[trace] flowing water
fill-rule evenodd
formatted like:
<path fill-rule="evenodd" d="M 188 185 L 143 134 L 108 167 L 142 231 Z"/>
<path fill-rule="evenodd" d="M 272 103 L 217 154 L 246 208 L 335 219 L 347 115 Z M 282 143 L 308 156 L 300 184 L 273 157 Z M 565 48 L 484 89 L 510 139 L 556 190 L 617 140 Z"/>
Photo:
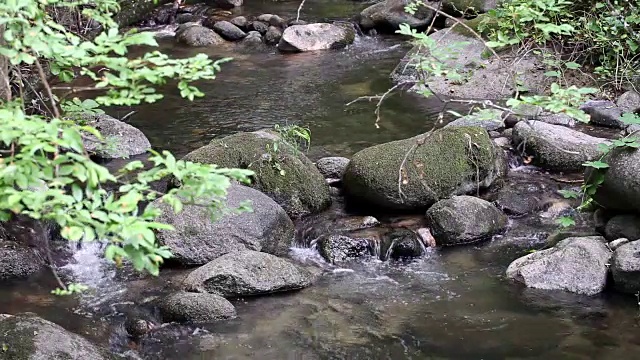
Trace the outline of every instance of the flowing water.
<path fill-rule="evenodd" d="M 127 340 L 122 325 L 125 312 L 152 297 L 178 287 L 185 270 L 166 270 L 156 279 L 126 271 L 116 271 L 101 259 L 99 243 L 83 247 L 60 272 L 66 278 L 92 286 L 94 291 L 76 298 L 57 298 L 48 293 L 55 285 L 48 273 L 27 282 L 3 285 L 0 289 L 0 313 L 34 312 L 121 354 L 134 348 L 142 359 L 569 359 L 640 358 L 640 311 L 634 297 L 607 295 L 588 297 L 523 289 L 503 279 L 508 262 L 541 244 L 547 234 L 556 228 L 552 220 L 537 216 L 512 220 L 508 233 L 482 245 L 439 250 L 427 249 L 424 257 L 411 262 L 366 260 L 339 267 L 327 265 L 312 248 L 292 248 L 292 257 L 320 274 L 315 286 L 295 293 L 233 301 L 239 318 L 198 328 L 169 324 L 134 345 Z M 407 50 L 397 37 L 360 37 L 354 45 L 345 50 L 281 56 L 273 50 L 247 51 L 234 45 L 221 49 L 205 50 L 214 57 L 233 56 L 217 80 L 200 84 L 207 97 L 192 103 L 181 100 L 174 89 L 164 89 L 167 98 L 161 103 L 136 108 L 129 121 L 143 131 L 157 149 L 168 149 L 182 156 L 218 136 L 288 123 L 309 126 L 314 140 L 310 156 L 314 158 L 327 154 L 348 156 L 366 146 L 416 135 L 432 127 L 438 105 L 409 94 L 394 95 L 382 106 L 380 128 L 375 128 L 374 101 L 344 106 L 357 97 L 383 93 L 392 85 L 387 76 Z M 302 19 L 347 18 L 365 5 L 346 0 L 307 1 Z M 250 1 L 240 12 L 254 16 L 264 11 L 292 17 L 299 3 Z M 181 47 L 163 39 L 162 48 L 178 57 L 203 51 Z M 122 117 L 133 109 L 114 109 L 111 114 Z M 153 319 L 156 315 L 150 310 L 146 315 Z M 530 176 L 547 177 L 534 171 Z"/>

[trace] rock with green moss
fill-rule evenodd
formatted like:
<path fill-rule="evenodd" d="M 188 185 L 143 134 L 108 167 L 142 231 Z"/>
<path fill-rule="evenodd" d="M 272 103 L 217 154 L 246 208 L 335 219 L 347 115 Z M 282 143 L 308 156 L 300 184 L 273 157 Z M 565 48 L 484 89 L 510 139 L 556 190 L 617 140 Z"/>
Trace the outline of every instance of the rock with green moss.
<path fill-rule="evenodd" d="M 486 130 L 478 127 L 449 127 L 411 138 L 378 145 L 363 150 L 355 154 L 348 166 L 343 181 L 345 190 L 349 198 L 389 209 L 404 210 L 412 210 L 425 209 L 441 199 L 476 191 L 489 186 L 506 171 L 504 153 L 495 148 Z"/>
<path fill-rule="evenodd" d="M 186 155 L 183 160 L 211 164 L 216 164 L 223 167 L 243 168 L 253 170 L 255 174 L 252 186 L 266 194 L 282 206 L 290 217 L 297 218 L 323 210 L 328 207 L 331 201 L 328 187 L 323 177 L 311 161 L 301 152 L 282 140 L 281 136 L 269 131 L 258 131 L 254 132 L 242 132 L 219 139 L 214 140 L 209 144 Z"/>
<path fill-rule="evenodd" d="M 32 313 L 23 313 L 12 316 L 0 316 L 0 342 L 3 346 L 0 352 L 0 358 L 8 360 L 34 360 L 45 359 L 84 360 L 88 359 L 97 360 L 108 359 L 104 350 L 97 347 L 79 335 L 70 332 L 58 325 L 43 319 Z"/>

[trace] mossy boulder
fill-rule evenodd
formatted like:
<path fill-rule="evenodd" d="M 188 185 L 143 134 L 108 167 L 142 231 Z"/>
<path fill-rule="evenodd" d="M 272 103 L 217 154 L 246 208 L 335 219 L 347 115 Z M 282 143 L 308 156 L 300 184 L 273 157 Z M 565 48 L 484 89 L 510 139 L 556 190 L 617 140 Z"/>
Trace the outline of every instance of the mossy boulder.
<path fill-rule="evenodd" d="M 354 155 L 346 171 L 343 181 L 347 196 L 351 199 L 389 209 L 402 210 L 418 210 L 425 209 L 441 199 L 476 191 L 489 186 L 505 173 L 505 161 L 503 151 L 495 148 L 486 130 L 479 127 L 448 127 L 407 139 L 381 144 L 362 150 Z"/>
<path fill-rule="evenodd" d="M 52 359 L 79 360 L 89 359 L 96 360 L 107 359 L 106 352 L 91 343 L 79 335 L 70 332 L 58 325 L 43 319 L 32 313 L 22 313 L 14 316 L 8 315 L 0 315 L 0 343 L 4 344 L 0 354 L 0 358 L 10 360 L 41 359 Z"/>
<path fill-rule="evenodd" d="M 331 202 L 328 187 L 323 177 L 311 161 L 301 152 L 284 142 L 279 135 L 269 131 L 257 131 L 255 132 L 242 132 L 219 139 L 215 139 L 209 144 L 186 155 L 183 160 L 209 164 L 216 164 L 222 167 L 228 167 L 249 169 L 256 172 L 251 186 L 266 194 L 282 206 L 290 217 L 297 218 L 324 210 Z"/>

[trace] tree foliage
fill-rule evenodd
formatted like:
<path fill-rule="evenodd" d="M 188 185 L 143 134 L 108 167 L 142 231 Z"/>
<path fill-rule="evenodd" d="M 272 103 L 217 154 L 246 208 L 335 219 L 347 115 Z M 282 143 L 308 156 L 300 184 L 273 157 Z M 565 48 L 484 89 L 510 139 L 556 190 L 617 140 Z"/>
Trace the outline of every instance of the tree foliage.
<path fill-rule="evenodd" d="M 0 103 L 0 220 L 5 221 L 16 215 L 26 215 L 35 219 L 54 222 L 60 226 L 62 237 L 72 241 L 108 241 L 105 254 L 108 259 L 117 263 L 129 259 L 135 268 L 157 274 L 164 259 L 172 256 L 168 249 L 158 245 L 154 231 L 172 227 L 155 221 L 160 211 L 144 204 L 159 198 L 179 213 L 186 203 L 208 208 L 213 218 L 224 210 L 223 201 L 231 181 L 247 182 L 252 173 L 247 170 L 229 169 L 177 160 L 168 152 L 151 152 L 151 167 L 146 169 L 140 161 L 132 161 L 116 174 L 112 174 L 104 167 L 93 162 L 82 143 L 89 134 L 101 138 L 99 132 L 76 121 L 82 114 L 100 112 L 99 107 L 114 105 L 133 105 L 158 101 L 163 97 L 154 88 L 175 81 L 182 96 L 191 100 L 203 95 L 192 83 L 199 80 L 213 80 L 225 59 L 214 61 L 202 54 L 186 59 L 172 59 L 158 51 L 150 51 L 139 57 L 127 57 L 128 49 L 133 46 L 157 47 L 153 34 L 134 31 L 120 32 L 112 17 L 119 7 L 115 0 L 6 0 L 0 3 L 0 29 L 4 29 L 0 46 L 0 57 L 9 62 L 12 90 Z M 70 9 L 99 24 L 102 30 L 94 39 L 88 39 L 72 32 L 54 20 L 49 14 L 52 7 Z M 18 75 L 26 68 L 35 72 L 42 90 L 40 100 L 44 113 L 27 112 L 24 83 Z M 152 190 L 151 183 L 169 176 L 175 177 L 183 186 L 164 193 Z M 79 75 L 89 77 L 94 84 L 77 88 L 71 81 Z M 92 93 L 91 99 L 82 101 L 70 96 L 80 91 Z M 60 80 L 60 85 L 50 85 L 46 69 Z M 57 293 L 70 293 L 82 287 L 66 288 Z"/>

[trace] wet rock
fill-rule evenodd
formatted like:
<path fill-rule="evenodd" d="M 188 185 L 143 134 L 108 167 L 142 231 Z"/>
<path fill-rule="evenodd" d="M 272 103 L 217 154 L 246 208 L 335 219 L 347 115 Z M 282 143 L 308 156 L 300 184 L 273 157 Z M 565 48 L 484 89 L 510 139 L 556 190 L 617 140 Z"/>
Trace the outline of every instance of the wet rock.
<path fill-rule="evenodd" d="M 318 242 L 318 250 L 323 258 L 331 264 L 338 263 L 366 256 L 371 253 L 369 243 L 366 239 L 355 239 L 341 235 L 329 235 L 321 238 Z"/>
<path fill-rule="evenodd" d="M 485 129 L 474 127 L 451 127 L 437 130 L 430 134 L 425 134 L 411 138 L 378 145 L 362 150 L 354 155 L 348 166 L 343 179 L 343 185 L 347 196 L 351 199 L 375 205 L 387 209 L 425 209 L 439 200 L 454 195 L 464 194 L 487 187 L 504 174 L 506 166 L 503 151 L 495 148 Z M 398 190 L 398 172 L 404 161 L 403 179 L 401 184 L 402 195 Z"/>
<path fill-rule="evenodd" d="M 254 48 L 263 45 L 263 41 L 262 36 L 259 32 L 255 31 L 250 31 L 247 35 L 242 41 L 242 44 L 248 47 L 252 47 Z"/>
<path fill-rule="evenodd" d="M 611 264 L 611 270 L 615 287 L 618 291 L 635 294 L 640 291 L 640 241 L 633 241 L 619 247 L 614 251 Z"/>
<path fill-rule="evenodd" d="M 223 9 L 231 9 L 235 7 L 239 7 L 243 5 L 243 0 L 214 0 L 215 4 L 219 7 Z"/>
<path fill-rule="evenodd" d="M 640 213 L 640 151 L 625 149 L 614 149 L 602 160 L 609 165 L 604 175 L 604 181 L 597 189 L 594 200 L 603 207 L 612 211 Z M 588 179 L 592 176 L 589 170 L 584 178 Z"/>
<path fill-rule="evenodd" d="M 236 310 L 232 304 L 224 298 L 216 294 L 198 293 L 180 291 L 167 296 L 161 300 L 159 304 L 163 319 L 166 322 L 176 321 L 181 322 L 204 323 L 230 319 L 237 317 Z"/>
<path fill-rule="evenodd" d="M 0 239 L 0 269 L 0 280 L 10 280 L 26 278 L 44 269 L 45 263 L 31 248 L 11 241 L 7 241 Z"/>
<path fill-rule="evenodd" d="M 322 175 L 326 178 L 330 178 L 341 179 L 345 172 L 350 160 L 348 158 L 340 157 L 326 157 L 320 159 L 316 162 L 316 166 Z"/>
<path fill-rule="evenodd" d="M 565 114 L 543 114 L 538 116 L 536 120 L 549 124 L 554 125 L 559 125 L 569 127 L 575 127 L 576 123 L 576 120 L 569 116 Z"/>
<path fill-rule="evenodd" d="M 255 19 L 258 21 L 263 22 L 269 24 L 269 23 L 271 19 L 274 15 L 272 14 L 261 14 Z"/>
<path fill-rule="evenodd" d="M 617 128 L 625 128 L 626 126 L 623 122 L 619 120 L 622 114 L 623 110 L 610 101 L 606 100 L 589 100 L 580 107 L 581 110 L 590 115 L 590 123 L 603 126 Z"/>
<path fill-rule="evenodd" d="M 503 231 L 507 225 L 507 218 L 500 210 L 490 203 L 484 200 L 470 196 L 455 196 L 450 199 L 441 200 L 433 205 L 426 213 L 427 224 L 430 228 L 433 235 L 438 245 L 442 245 L 447 246 L 465 244 L 489 239 L 490 237 Z"/>
<path fill-rule="evenodd" d="M 177 14 L 175 22 L 178 24 L 183 24 L 191 22 L 194 22 L 198 21 L 198 16 L 195 15 L 190 13 L 180 13 L 182 14 Z"/>
<path fill-rule="evenodd" d="M 297 218 L 323 210 L 330 205 L 329 191 L 324 179 L 312 162 L 300 151 L 283 142 L 278 134 L 268 131 L 257 131 L 255 132 L 242 132 L 219 139 L 215 139 L 209 144 L 186 155 L 184 160 L 217 165 L 230 168 L 247 168 L 256 172 L 252 186 L 266 194 L 282 206 L 290 217 Z M 278 143 L 278 151 L 268 150 L 273 148 L 273 143 Z"/>
<path fill-rule="evenodd" d="M 277 15 L 272 15 L 268 21 L 269 25 L 272 26 L 276 27 L 282 30 L 283 28 L 284 30 L 287 26 L 287 21 L 285 20 L 281 17 Z"/>
<path fill-rule="evenodd" d="M 134 339 L 138 339 L 146 335 L 159 325 L 158 324 L 148 319 L 142 317 L 134 316 L 129 315 L 126 319 L 124 325 L 126 331 L 130 338 Z"/>
<path fill-rule="evenodd" d="M 196 47 L 201 47 L 221 44 L 225 42 L 223 38 L 214 31 L 206 27 L 193 23 L 187 23 L 179 26 L 175 36 L 177 42 Z"/>
<path fill-rule="evenodd" d="M 630 242 L 630 240 L 625 238 L 621 238 L 610 242 L 608 245 L 611 250 L 614 251 L 621 246 Z"/>
<path fill-rule="evenodd" d="M 260 295 L 301 289 L 311 285 L 311 277 L 307 271 L 285 259 L 264 253 L 252 251 L 242 251 L 227 254 L 214 260 L 190 273 L 184 281 L 184 286 L 187 291 L 212 293 L 227 297 L 236 297 Z"/>
<path fill-rule="evenodd" d="M 154 201 L 152 205 L 162 210 L 163 214 L 157 220 L 172 225 L 176 231 L 159 230 L 157 236 L 160 244 L 169 247 L 173 255 L 172 260 L 184 265 L 201 265 L 230 252 L 248 249 L 279 255 L 286 254 L 293 241 L 295 227 L 283 209 L 269 197 L 251 188 L 235 184 L 230 186 L 225 204 L 230 208 L 236 208 L 243 202 L 249 200 L 252 211 L 239 214 L 226 214 L 212 222 L 205 208 L 187 204 L 180 214 L 174 214 L 170 206 L 158 200 Z"/>
<path fill-rule="evenodd" d="M 515 146 L 533 156 L 533 163 L 545 169 L 556 171 L 580 171 L 584 169 L 582 164 L 587 161 L 595 160 L 603 154 L 597 145 L 608 142 L 607 140 L 590 136 L 562 126 L 552 125 L 538 121 L 519 122 L 513 129 L 513 140 Z"/>
<path fill-rule="evenodd" d="M 503 136 L 492 139 L 495 145 L 498 146 L 503 149 L 510 149 L 511 147 L 511 140 L 507 137 L 501 137 Z"/>
<path fill-rule="evenodd" d="M 540 218 L 555 219 L 564 216 L 568 216 L 575 211 L 573 207 L 568 200 L 564 199 L 550 199 L 545 202 L 543 208 L 546 210 L 540 214 Z"/>
<path fill-rule="evenodd" d="M 450 14 L 454 14 L 477 13 L 485 13 L 492 9 L 496 9 L 498 0 L 444 0 L 442 3 L 442 10 Z"/>
<path fill-rule="evenodd" d="M 409 0 L 384 0 L 369 7 L 363 10 L 360 14 L 359 25 L 365 30 L 374 28 L 380 31 L 392 33 L 399 28 L 400 24 L 407 23 L 411 28 L 421 29 L 427 27 L 431 22 L 435 14 L 435 12 L 423 6 L 418 7 L 418 11 L 413 15 L 409 14 L 404 10 L 405 6 L 409 4 Z M 437 1 L 427 1 L 428 4 L 437 7 Z"/>
<path fill-rule="evenodd" d="M 4 344 L 1 354 L 3 359 L 50 359 L 83 360 L 89 359 L 96 360 L 109 359 L 105 350 L 94 345 L 79 335 L 68 331 L 58 325 L 43 319 L 32 313 L 23 313 L 12 316 L 0 318 L 0 343 Z"/>
<path fill-rule="evenodd" d="M 230 20 L 231 24 L 232 24 L 244 31 L 248 29 L 249 23 L 246 17 L 242 16 L 238 16 Z"/>
<path fill-rule="evenodd" d="M 262 35 L 266 34 L 266 33 L 268 30 L 269 26 L 263 22 L 259 21 L 253 21 L 250 26 L 249 30 L 257 31 L 258 32 Z"/>
<path fill-rule="evenodd" d="M 228 21 L 217 21 L 213 26 L 213 30 L 215 31 L 224 38 L 231 41 L 237 41 L 243 39 L 247 34 L 235 25 Z"/>
<path fill-rule="evenodd" d="M 640 110 L 640 94 L 634 91 L 627 91 L 620 96 L 616 102 L 617 106 L 622 109 L 623 112 L 629 112 L 633 113 Z"/>
<path fill-rule="evenodd" d="M 607 223 L 605 230 L 605 237 L 610 241 L 621 238 L 626 238 L 632 241 L 640 239 L 640 216 L 629 214 L 624 215 L 618 215 L 611 218 Z"/>
<path fill-rule="evenodd" d="M 269 26 L 269 27 L 264 37 L 267 44 L 274 45 L 278 44 L 278 43 L 281 39 L 283 34 L 281 29 L 277 27 L 273 26 Z"/>
<path fill-rule="evenodd" d="M 509 266 L 506 273 L 507 277 L 523 284 L 528 287 L 547 290 L 562 290 L 587 295 L 594 295 L 600 293 L 605 288 L 608 271 L 607 267 L 611 254 L 602 237 L 573 237 L 562 241 L 552 248 L 535 252 L 513 261 Z"/>
<path fill-rule="evenodd" d="M 518 90 L 516 84 L 512 79 L 513 73 L 518 73 L 522 84 L 528 88 L 530 93 L 543 93 L 547 87 L 543 57 L 530 54 L 523 56 L 508 52 L 502 55 L 500 60 L 494 57 L 485 57 L 486 49 L 485 44 L 472 35 L 467 35 L 457 32 L 464 27 L 458 26 L 451 31 L 446 30 L 433 33 L 428 37 L 436 42 L 441 50 L 455 47 L 455 52 L 459 55 L 443 60 L 448 67 L 455 68 L 462 77 L 457 79 L 452 79 L 442 76 L 429 77 L 426 80 L 430 89 L 437 94 L 462 98 L 500 100 L 513 97 Z M 426 47 L 416 46 L 406 54 L 390 76 L 397 82 L 408 82 L 419 83 L 416 69 L 419 65 L 415 59 L 430 56 Z M 419 92 L 423 90 L 420 85 L 416 85 L 411 89 Z M 514 64 L 510 59 L 516 56 L 521 60 Z M 460 47 L 461 42 L 466 45 Z"/>
<path fill-rule="evenodd" d="M 533 182 L 521 182 L 502 187 L 497 194 L 494 201 L 496 206 L 507 214 L 515 216 L 520 216 L 532 213 L 542 208 L 542 202 L 545 190 L 543 189 L 542 184 L 537 183 Z"/>
<path fill-rule="evenodd" d="M 387 236 L 389 242 L 390 240 L 389 250 L 384 253 L 388 253 L 388 257 L 394 260 L 416 258 L 422 256 L 424 247 L 421 243 L 421 240 L 416 233 L 408 229 L 398 229 Z"/>
<path fill-rule="evenodd" d="M 479 113 L 473 114 L 468 115 L 448 123 L 445 127 L 475 126 L 483 128 L 490 132 L 493 131 L 499 131 L 504 130 L 505 127 L 503 118 L 502 117 L 502 111 L 495 110 L 488 113 L 485 112 L 480 114 Z"/>
<path fill-rule="evenodd" d="M 288 27 L 284 32 L 278 46 L 278 50 L 286 52 L 299 52 L 320 50 L 341 48 L 354 42 L 355 37 L 355 31 L 346 27 L 325 23 L 315 23 L 306 25 L 296 25 Z"/>
<path fill-rule="evenodd" d="M 150 142 L 144 134 L 138 129 L 126 123 L 104 114 L 94 115 L 87 114 L 82 116 L 87 125 L 97 129 L 102 135 L 103 141 L 88 133 L 83 141 L 85 149 L 91 154 L 103 159 L 126 158 L 144 153 L 151 148 Z"/>

